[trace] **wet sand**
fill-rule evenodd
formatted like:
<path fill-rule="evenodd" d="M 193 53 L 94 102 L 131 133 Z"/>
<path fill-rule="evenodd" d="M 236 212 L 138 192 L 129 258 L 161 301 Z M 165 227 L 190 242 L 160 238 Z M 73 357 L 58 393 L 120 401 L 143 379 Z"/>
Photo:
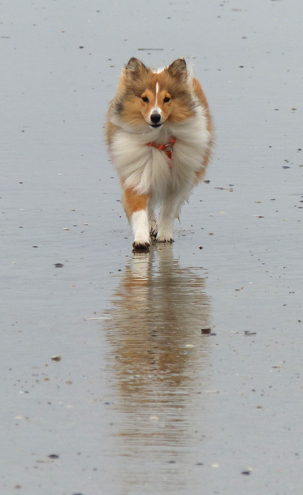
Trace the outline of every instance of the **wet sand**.
<path fill-rule="evenodd" d="M 236 494 L 296 495 L 302 491 L 302 375 L 303 340 L 302 277 L 303 168 L 302 107 L 302 2 L 260 0 L 204 2 L 144 2 L 55 2 L 47 1 L 25 3 L 3 1 L 0 32 L 2 80 L 1 93 L 1 315 L 2 338 L 0 371 L 2 395 L 0 493 L 31 495 L 162 494 L 189 495 Z M 113 97 L 121 66 L 132 56 L 140 57 L 148 66 L 163 66 L 181 55 L 191 64 L 207 95 L 216 128 L 216 149 L 206 179 L 193 193 L 175 225 L 174 245 L 153 245 L 149 253 L 132 254 L 132 240 L 120 200 L 120 187 L 103 143 L 103 128 L 108 101 Z"/>

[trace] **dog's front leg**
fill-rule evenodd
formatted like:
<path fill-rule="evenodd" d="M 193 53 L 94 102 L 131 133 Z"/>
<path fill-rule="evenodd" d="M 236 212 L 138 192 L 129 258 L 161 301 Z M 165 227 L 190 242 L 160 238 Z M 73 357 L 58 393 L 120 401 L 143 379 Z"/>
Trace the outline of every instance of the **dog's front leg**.
<path fill-rule="evenodd" d="M 148 203 L 151 195 L 139 195 L 132 189 L 128 189 L 124 191 L 122 199 L 124 209 L 130 224 L 133 232 L 134 238 L 133 246 L 135 250 L 145 250 L 149 248 L 150 244 L 149 218 L 148 213 Z"/>

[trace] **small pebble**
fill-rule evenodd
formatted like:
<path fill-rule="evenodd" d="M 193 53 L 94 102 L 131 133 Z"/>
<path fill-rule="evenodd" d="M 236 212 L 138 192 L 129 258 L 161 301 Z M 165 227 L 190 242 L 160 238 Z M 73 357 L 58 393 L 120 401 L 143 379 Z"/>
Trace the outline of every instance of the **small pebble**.
<path fill-rule="evenodd" d="M 205 329 L 201 329 L 202 334 L 210 334 L 211 332 L 211 328 L 203 328 Z"/>
<path fill-rule="evenodd" d="M 52 360 L 58 362 L 62 360 L 60 359 L 62 359 L 60 355 L 56 355 L 51 358 Z"/>

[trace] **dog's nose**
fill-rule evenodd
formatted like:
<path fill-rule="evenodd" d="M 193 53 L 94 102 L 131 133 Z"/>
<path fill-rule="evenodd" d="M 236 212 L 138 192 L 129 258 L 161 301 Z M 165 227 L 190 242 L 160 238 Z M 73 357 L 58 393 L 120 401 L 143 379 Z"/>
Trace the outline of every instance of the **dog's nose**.
<path fill-rule="evenodd" d="M 157 113 L 152 113 L 150 117 L 152 123 L 157 124 L 161 121 L 161 115 Z"/>

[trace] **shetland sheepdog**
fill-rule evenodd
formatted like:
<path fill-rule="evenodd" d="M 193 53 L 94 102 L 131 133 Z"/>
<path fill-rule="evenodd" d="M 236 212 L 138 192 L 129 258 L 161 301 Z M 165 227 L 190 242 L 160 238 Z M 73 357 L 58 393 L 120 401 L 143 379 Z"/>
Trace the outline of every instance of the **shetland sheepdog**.
<path fill-rule="evenodd" d="M 188 198 L 193 187 L 203 179 L 210 157 L 213 140 L 213 126 L 207 101 L 200 84 L 187 68 L 185 60 L 181 57 L 163 69 L 154 70 L 147 67 L 136 58 L 131 58 L 122 71 L 116 95 L 109 105 L 106 133 L 106 138 L 110 156 L 119 176 L 123 192 L 122 203 L 134 235 L 133 250 L 145 250 L 149 248 L 152 236 L 159 242 L 173 242 L 173 220 L 179 217 L 180 208 Z M 155 208 L 158 204 L 160 208 L 158 221 L 155 216 Z"/>

